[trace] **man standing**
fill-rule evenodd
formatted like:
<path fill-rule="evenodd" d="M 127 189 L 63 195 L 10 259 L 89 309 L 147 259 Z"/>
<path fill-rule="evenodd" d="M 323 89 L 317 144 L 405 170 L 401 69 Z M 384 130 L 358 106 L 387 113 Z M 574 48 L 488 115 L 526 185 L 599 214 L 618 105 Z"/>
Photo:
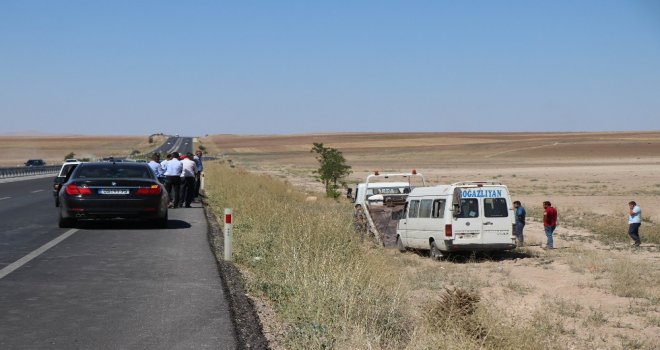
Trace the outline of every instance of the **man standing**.
<path fill-rule="evenodd" d="M 525 209 L 521 206 L 521 202 L 516 200 L 513 203 L 515 210 L 515 219 L 516 227 L 515 225 L 516 230 L 515 235 L 519 246 L 523 246 L 524 244 L 523 230 L 525 225 L 526 213 Z"/>
<path fill-rule="evenodd" d="M 155 153 L 152 155 L 152 159 L 148 164 L 156 176 L 158 178 L 159 182 L 164 183 L 164 172 L 161 166 L 160 161 L 160 155 L 159 153 Z"/>
<path fill-rule="evenodd" d="M 203 168 L 202 158 L 203 154 L 201 150 L 197 150 L 193 159 L 195 162 L 197 167 L 197 171 L 195 175 L 195 192 L 194 198 L 198 198 L 200 194 L 201 180 Z"/>
<path fill-rule="evenodd" d="M 546 249 L 553 249 L 553 234 L 556 227 L 557 221 L 557 212 L 555 208 L 553 208 L 550 201 L 544 201 L 543 204 L 544 210 L 543 219 L 544 229 L 547 239 Z"/>
<path fill-rule="evenodd" d="M 180 206 L 181 200 L 181 183 L 182 165 L 178 158 L 179 158 L 178 152 L 173 152 L 172 157 L 165 165 L 165 170 L 164 174 L 166 179 L 166 189 L 169 195 L 170 201 L 169 208 L 176 208 Z"/>
<path fill-rule="evenodd" d="M 628 234 L 634 240 L 633 246 L 638 247 L 640 246 L 641 242 L 639 234 L 639 228 L 641 225 L 641 208 L 637 205 L 635 201 L 629 201 L 629 217 L 628 221 L 629 225 L 629 229 Z"/>
<path fill-rule="evenodd" d="M 194 196 L 195 186 L 195 176 L 197 172 L 196 164 L 193 159 L 193 153 L 188 153 L 185 158 L 181 161 L 182 165 L 182 172 L 181 176 L 183 184 L 183 190 L 184 196 L 183 200 L 186 208 L 190 208 Z"/>

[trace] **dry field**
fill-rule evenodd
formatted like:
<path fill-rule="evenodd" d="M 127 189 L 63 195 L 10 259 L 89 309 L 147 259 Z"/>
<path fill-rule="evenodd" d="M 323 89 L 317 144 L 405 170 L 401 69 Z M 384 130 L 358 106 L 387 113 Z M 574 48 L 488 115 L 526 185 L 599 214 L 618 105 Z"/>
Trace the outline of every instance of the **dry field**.
<path fill-rule="evenodd" d="M 155 147 L 163 140 L 155 139 L 153 144 L 148 144 L 148 136 L 82 136 L 78 135 L 64 136 L 0 136 L 0 147 L 3 151 L 0 157 L 0 167 L 23 165 L 29 159 L 44 159 L 48 165 L 61 164 L 68 153 L 73 152 L 77 158 L 85 158 L 94 159 L 110 156 L 128 156 L 133 150 L 146 151 Z"/>
<path fill-rule="evenodd" d="M 321 191 L 321 186 L 313 180 L 312 171 L 317 168 L 317 163 L 310 151 L 313 141 L 341 150 L 353 170 L 348 184 L 362 181 L 368 173 L 376 170 L 400 172 L 415 169 L 424 175 L 431 184 L 449 183 L 458 181 L 495 179 L 509 186 L 515 198 L 528 205 L 539 206 L 543 200 L 550 200 L 559 208 L 575 207 L 602 214 L 624 215 L 628 201 L 633 199 L 642 205 L 644 216 L 660 223 L 660 139 L 660 132 L 642 133 L 465 133 L 337 134 L 271 136 L 251 136 L 217 135 L 202 140 L 212 154 L 219 154 L 246 168 L 274 174 L 312 190 Z"/>
<path fill-rule="evenodd" d="M 536 327 L 548 327 L 547 332 L 555 335 L 551 348 L 651 349 L 660 347 L 660 254 L 657 243 L 660 236 L 660 132 L 608 133 L 467 133 L 345 134 L 262 136 L 215 135 L 201 140 L 211 154 L 217 154 L 242 168 L 279 177 L 311 194 L 322 191 L 320 184 L 314 182 L 312 172 L 318 166 L 310 151 L 313 141 L 341 150 L 354 171 L 349 182 L 356 183 L 374 170 L 400 172 L 416 168 L 432 184 L 449 183 L 458 181 L 495 179 L 509 186 L 513 197 L 521 201 L 528 211 L 529 222 L 525 230 L 527 247 L 520 249 L 515 258 L 478 258 L 458 263 L 450 261 L 433 262 L 422 256 L 387 250 L 383 253 L 400 260 L 410 276 L 418 276 L 412 294 L 421 299 L 437 299 L 438 288 L 427 277 L 435 275 L 440 279 L 450 278 L 452 285 L 479 291 L 482 300 L 495 306 L 507 320 Z M 539 246 L 545 239 L 539 219 L 542 200 L 551 200 L 560 213 L 554 251 L 542 251 Z M 629 200 L 636 200 L 642 208 L 644 222 L 641 229 L 643 245 L 638 251 L 628 247 L 626 231 L 626 208 Z"/>

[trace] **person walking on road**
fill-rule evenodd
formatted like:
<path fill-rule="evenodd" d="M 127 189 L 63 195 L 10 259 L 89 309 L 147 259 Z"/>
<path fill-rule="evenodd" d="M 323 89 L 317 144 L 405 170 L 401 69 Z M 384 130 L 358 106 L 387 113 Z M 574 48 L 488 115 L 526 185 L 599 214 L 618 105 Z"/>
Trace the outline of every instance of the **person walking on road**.
<path fill-rule="evenodd" d="M 554 249 L 553 238 L 553 234 L 557 224 L 557 210 L 552 206 L 550 201 L 544 201 L 543 204 L 544 212 L 543 217 L 543 221 L 544 229 L 547 239 L 546 249 Z"/>
<path fill-rule="evenodd" d="M 188 153 L 185 158 L 181 161 L 182 165 L 182 171 L 181 176 L 183 187 L 182 191 L 183 195 L 183 201 L 186 208 L 190 208 L 195 192 L 195 176 L 197 172 L 197 168 L 196 164 L 193 159 L 194 155 L 192 153 Z"/>
<path fill-rule="evenodd" d="M 516 224 L 515 229 L 515 233 L 517 241 L 519 246 L 524 246 L 524 239 L 523 232 L 525 224 L 526 216 L 526 212 L 524 208 L 521 204 L 521 202 L 516 200 L 513 203 L 515 210 L 515 222 Z"/>
<path fill-rule="evenodd" d="M 641 209 L 635 201 L 629 201 L 629 210 L 628 212 L 629 216 L 628 220 L 629 226 L 628 234 L 633 240 L 633 246 L 638 247 L 641 245 L 641 240 L 639 234 L 639 228 L 641 225 Z"/>
<path fill-rule="evenodd" d="M 181 202 L 181 176 L 183 168 L 180 160 L 179 162 L 179 156 L 178 152 L 173 152 L 171 159 L 166 162 L 164 175 L 166 179 L 166 189 L 169 195 L 170 202 L 169 207 L 172 208 L 176 208 L 180 206 Z"/>

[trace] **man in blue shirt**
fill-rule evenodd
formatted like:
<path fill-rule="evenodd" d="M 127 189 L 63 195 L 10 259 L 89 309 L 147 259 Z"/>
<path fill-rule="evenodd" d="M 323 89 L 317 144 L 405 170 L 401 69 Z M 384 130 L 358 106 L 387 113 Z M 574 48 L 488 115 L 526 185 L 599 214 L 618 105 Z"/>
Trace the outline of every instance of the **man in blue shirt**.
<path fill-rule="evenodd" d="M 628 234 L 634 241 L 633 245 L 636 247 L 640 246 L 641 242 L 639 234 L 639 228 L 641 224 L 641 208 L 637 205 L 635 201 L 629 201 L 629 217 L 628 221 L 629 225 L 629 230 Z"/>
<path fill-rule="evenodd" d="M 152 160 L 148 163 L 149 167 L 151 168 L 158 179 L 161 183 L 164 183 L 164 172 L 162 168 L 161 169 L 160 158 L 160 154 L 155 152 L 152 156 Z"/>
<path fill-rule="evenodd" d="M 513 203 L 515 210 L 515 221 L 516 225 L 515 228 L 516 232 L 515 233 L 519 246 L 523 246 L 524 244 L 523 230 L 525 225 L 526 213 L 525 209 L 521 205 L 521 201 L 514 201 Z"/>

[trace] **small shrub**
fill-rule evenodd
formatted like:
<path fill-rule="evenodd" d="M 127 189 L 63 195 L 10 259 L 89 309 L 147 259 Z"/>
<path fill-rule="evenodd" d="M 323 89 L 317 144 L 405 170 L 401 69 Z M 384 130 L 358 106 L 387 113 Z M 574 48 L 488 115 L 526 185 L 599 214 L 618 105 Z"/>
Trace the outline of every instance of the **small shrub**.
<path fill-rule="evenodd" d="M 427 321 L 435 328 L 439 329 L 458 328 L 474 339 L 483 339 L 486 335 L 485 329 L 480 323 L 478 318 L 474 317 L 480 297 L 477 293 L 460 288 L 452 288 L 454 289 L 445 288 L 441 295 L 439 300 L 433 303 L 426 314 Z"/>

